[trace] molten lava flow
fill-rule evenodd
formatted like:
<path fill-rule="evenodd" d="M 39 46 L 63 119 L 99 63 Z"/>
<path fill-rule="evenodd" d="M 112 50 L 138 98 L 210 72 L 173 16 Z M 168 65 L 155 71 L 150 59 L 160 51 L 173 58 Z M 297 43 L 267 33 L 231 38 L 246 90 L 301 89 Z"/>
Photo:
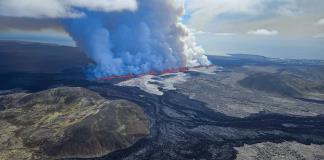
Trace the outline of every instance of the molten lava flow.
<path fill-rule="evenodd" d="M 191 69 L 203 68 L 204 67 L 209 68 L 215 66 L 213 65 L 208 65 L 206 66 L 185 67 L 175 68 L 167 69 L 162 71 L 156 72 L 158 71 L 151 71 L 145 74 L 132 74 L 117 76 L 111 76 L 99 78 L 96 80 L 103 81 L 108 81 L 116 79 L 128 79 L 140 77 L 148 75 L 155 75 L 153 76 L 168 74 L 183 72 L 189 71 Z"/>

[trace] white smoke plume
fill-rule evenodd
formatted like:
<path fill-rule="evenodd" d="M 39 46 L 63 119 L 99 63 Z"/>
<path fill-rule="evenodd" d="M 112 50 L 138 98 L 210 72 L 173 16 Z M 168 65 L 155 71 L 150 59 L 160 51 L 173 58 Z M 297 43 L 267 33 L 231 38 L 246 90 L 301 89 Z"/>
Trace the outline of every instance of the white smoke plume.
<path fill-rule="evenodd" d="M 204 50 L 196 44 L 195 39 L 191 33 L 180 21 L 181 17 L 184 12 L 184 4 L 183 0 L 138 0 L 131 4 L 123 2 L 131 2 L 132 0 L 67 0 L 30 0 L 33 1 L 48 1 L 57 2 L 63 6 L 67 15 L 63 16 L 54 16 L 50 14 L 39 13 L 29 16 L 38 18 L 43 16 L 52 17 L 60 17 L 62 24 L 73 39 L 96 64 L 91 70 L 91 76 L 98 77 L 116 75 L 137 74 L 146 73 L 153 70 L 156 71 L 187 66 L 209 65 L 209 61 L 204 54 Z M 24 17 L 25 13 L 18 13 L 18 15 Z M 8 0 L 0 0 L 0 5 L 4 1 L 10 1 Z M 9 0 L 11 1 L 18 1 L 20 0 Z"/>

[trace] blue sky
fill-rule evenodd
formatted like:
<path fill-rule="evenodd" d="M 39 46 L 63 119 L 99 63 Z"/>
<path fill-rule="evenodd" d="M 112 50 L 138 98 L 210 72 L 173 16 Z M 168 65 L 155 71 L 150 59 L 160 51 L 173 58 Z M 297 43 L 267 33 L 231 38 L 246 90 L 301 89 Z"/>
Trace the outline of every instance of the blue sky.
<path fill-rule="evenodd" d="M 271 57 L 284 58 L 295 58 L 324 59 L 324 0 L 185 0 L 186 14 L 183 18 L 183 22 L 195 33 L 198 44 L 204 47 L 207 54 L 212 54 L 223 55 L 233 53 L 238 53 L 257 54 Z M 27 18 L 9 18 L 0 16 L 0 39 L 37 41 L 62 44 L 63 45 L 74 45 L 73 40 L 66 34 L 62 28 L 51 21 L 39 21 L 36 19 L 32 24 Z M 38 11 L 35 15 L 40 16 L 44 15 L 54 17 L 64 14 L 67 16 L 78 16 L 79 13 L 72 13 L 59 10 L 52 13 Z M 0 7 L 0 14 L 8 16 L 4 9 Z M 73 0 L 68 0 L 72 2 L 66 6 L 76 5 L 79 6 L 84 4 L 75 4 Z M 96 7 L 111 4 L 98 4 L 91 7 Z M 131 4 L 126 7 L 132 7 Z M 122 4 L 119 6 L 126 6 Z"/>

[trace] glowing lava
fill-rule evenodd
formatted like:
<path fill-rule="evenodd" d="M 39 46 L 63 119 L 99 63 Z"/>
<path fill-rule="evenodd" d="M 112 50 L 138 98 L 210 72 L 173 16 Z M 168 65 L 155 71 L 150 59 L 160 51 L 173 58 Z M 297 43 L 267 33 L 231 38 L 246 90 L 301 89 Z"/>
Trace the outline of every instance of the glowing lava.
<path fill-rule="evenodd" d="M 161 71 L 151 71 L 147 73 L 143 74 L 132 74 L 117 76 L 111 76 L 99 78 L 96 80 L 103 81 L 108 81 L 116 79 L 127 79 L 136 78 L 148 75 L 155 75 L 153 76 L 168 74 L 183 72 L 189 71 L 191 69 L 203 68 L 204 67 L 209 68 L 215 66 L 213 65 L 206 65 L 208 66 L 204 66 L 186 67 L 174 68 L 168 69 Z"/>

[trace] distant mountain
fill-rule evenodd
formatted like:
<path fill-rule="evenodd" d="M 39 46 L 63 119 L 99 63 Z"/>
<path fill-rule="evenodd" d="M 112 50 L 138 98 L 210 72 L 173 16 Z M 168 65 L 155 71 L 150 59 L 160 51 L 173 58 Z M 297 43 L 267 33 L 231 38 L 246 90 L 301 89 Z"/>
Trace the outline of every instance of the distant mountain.
<path fill-rule="evenodd" d="M 322 60 L 302 59 L 289 59 L 271 58 L 263 56 L 250 54 L 229 54 L 229 56 L 208 55 L 209 60 L 213 63 L 217 65 L 230 67 L 234 67 L 248 65 L 287 65 L 316 66 L 324 66 L 324 61 Z"/>
<path fill-rule="evenodd" d="M 82 68 L 87 66 L 92 61 L 86 57 L 86 56 L 79 48 L 49 44 L 41 43 L 28 42 L 12 41 L 0 41 L 0 73 L 18 72 L 37 73 L 58 73 L 62 72 L 67 69 L 76 68 Z"/>
<path fill-rule="evenodd" d="M 265 60 L 269 60 L 269 58 L 264 56 L 249 54 L 230 54 L 231 57 L 236 58 L 242 59 L 255 60 L 260 60 L 258 61 Z"/>

